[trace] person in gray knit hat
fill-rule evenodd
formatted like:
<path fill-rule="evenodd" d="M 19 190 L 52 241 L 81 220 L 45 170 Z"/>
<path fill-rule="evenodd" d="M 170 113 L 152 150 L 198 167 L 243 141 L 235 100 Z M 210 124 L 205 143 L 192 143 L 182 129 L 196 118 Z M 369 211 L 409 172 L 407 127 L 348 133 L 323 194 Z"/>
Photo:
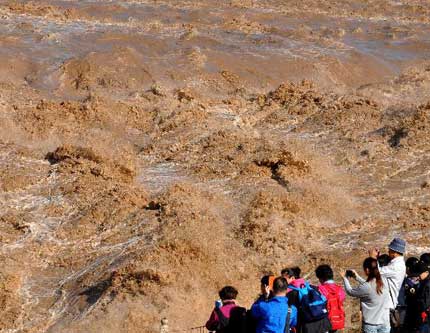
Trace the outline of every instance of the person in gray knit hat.
<path fill-rule="evenodd" d="M 386 266 L 380 268 L 381 276 L 387 280 L 391 303 L 390 305 L 391 313 L 391 324 L 394 329 L 402 323 L 399 323 L 399 316 L 396 310 L 398 303 L 398 299 L 401 287 L 406 276 L 406 267 L 404 259 L 404 255 L 406 251 L 406 241 L 400 238 L 394 238 L 388 246 L 388 254 L 391 259 L 390 263 Z M 380 253 L 379 249 L 375 248 L 369 251 L 369 255 L 374 258 L 377 259 Z"/>

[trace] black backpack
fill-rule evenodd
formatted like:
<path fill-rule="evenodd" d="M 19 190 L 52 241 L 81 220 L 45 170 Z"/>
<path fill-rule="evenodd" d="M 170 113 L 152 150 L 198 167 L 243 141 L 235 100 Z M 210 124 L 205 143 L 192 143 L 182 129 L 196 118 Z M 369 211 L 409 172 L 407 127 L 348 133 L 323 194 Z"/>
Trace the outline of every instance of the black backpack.
<path fill-rule="evenodd" d="M 242 307 L 237 306 L 232 309 L 230 313 L 230 318 L 226 318 L 220 309 L 218 308 L 215 309 L 219 319 L 218 327 L 217 327 L 216 331 L 222 333 L 250 333 L 255 332 L 254 324 L 251 316 L 249 311 Z"/>

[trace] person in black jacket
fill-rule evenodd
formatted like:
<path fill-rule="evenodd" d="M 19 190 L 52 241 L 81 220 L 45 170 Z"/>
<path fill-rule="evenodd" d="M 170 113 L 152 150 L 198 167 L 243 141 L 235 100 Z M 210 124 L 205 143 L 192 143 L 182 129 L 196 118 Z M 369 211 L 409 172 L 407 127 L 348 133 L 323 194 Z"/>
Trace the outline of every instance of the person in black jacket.
<path fill-rule="evenodd" d="M 419 327 L 421 323 L 421 317 L 417 309 L 417 292 L 419 285 L 419 274 L 417 271 L 416 266 L 419 261 L 419 259 L 415 257 L 409 257 L 406 261 L 406 272 L 407 276 L 404 281 L 401 291 L 399 295 L 399 302 L 400 308 L 404 313 L 405 316 L 401 331 L 402 332 L 417 332 Z"/>
<path fill-rule="evenodd" d="M 416 302 L 417 306 L 417 312 L 421 317 L 421 322 L 419 328 L 419 333 L 429 333 L 430 331 L 429 327 L 430 321 L 430 277 L 428 265 L 421 261 L 413 267 L 413 271 L 411 275 L 418 276 L 420 281 L 417 293 L 417 298 Z"/>

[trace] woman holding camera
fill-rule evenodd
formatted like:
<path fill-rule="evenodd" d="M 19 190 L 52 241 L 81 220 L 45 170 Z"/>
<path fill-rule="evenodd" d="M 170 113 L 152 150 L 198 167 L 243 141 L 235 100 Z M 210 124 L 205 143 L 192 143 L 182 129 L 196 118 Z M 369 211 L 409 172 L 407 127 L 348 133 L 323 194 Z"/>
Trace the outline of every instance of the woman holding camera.
<path fill-rule="evenodd" d="M 363 270 L 368 279 L 363 279 L 354 271 L 347 271 L 341 274 L 343 278 L 346 293 L 349 295 L 360 299 L 363 323 L 362 330 L 365 333 L 390 333 L 390 298 L 387 281 L 381 276 L 378 268 L 378 264 L 376 259 L 369 257 L 363 261 Z M 359 284 L 356 288 L 352 288 L 348 278 L 355 278 Z"/>

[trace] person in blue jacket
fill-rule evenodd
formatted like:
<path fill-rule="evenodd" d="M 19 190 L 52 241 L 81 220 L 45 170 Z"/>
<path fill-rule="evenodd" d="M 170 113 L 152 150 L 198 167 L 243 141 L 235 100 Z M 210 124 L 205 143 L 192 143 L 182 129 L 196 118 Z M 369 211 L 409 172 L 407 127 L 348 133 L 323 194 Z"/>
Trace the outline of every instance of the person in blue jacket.
<path fill-rule="evenodd" d="M 284 333 L 286 329 L 295 327 L 297 323 L 297 310 L 295 306 L 289 306 L 286 294 L 288 287 L 288 283 L 286 279 L 282 277 L 277 277 L 273 283 L 273 297 L 267 301 L 263 300 L 257 300 L 253 305 L 251 309 L 251 315 L 256 321 L 256 333 Z M 289 317 L 289 325 L 287 328 L 287 317 Z M 290 314 L 288 315 L 289 310 L 290 310 Z"/>

